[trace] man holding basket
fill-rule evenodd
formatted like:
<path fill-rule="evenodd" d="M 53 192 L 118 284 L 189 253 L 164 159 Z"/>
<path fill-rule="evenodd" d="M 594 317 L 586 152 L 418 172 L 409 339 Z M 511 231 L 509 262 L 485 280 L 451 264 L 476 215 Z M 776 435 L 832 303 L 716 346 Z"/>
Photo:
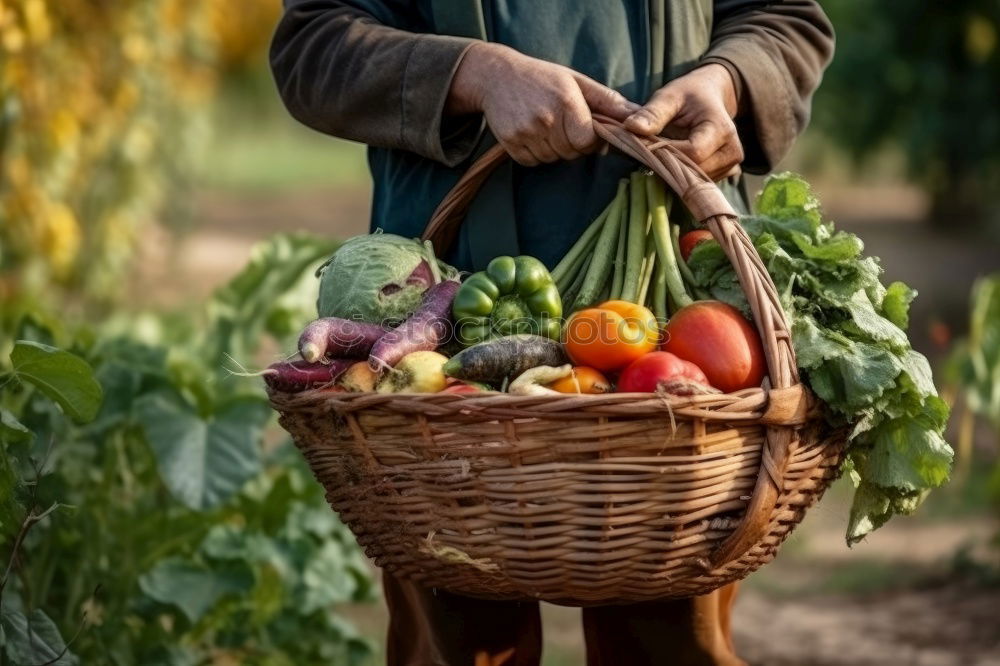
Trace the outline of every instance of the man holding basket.
<path fill-rule="evenodd" d="M 621 0 L 285 0 L 285 13 L 272 43 L 271 64 L 283 99 L 293 116 L 318 131 L 366 143 L 375 187 L 371 226 L 407 237 L 419 236 L 435 207 L 477 156 L 498 141 L 514 160 L 498 170 L 480 190 L 448 261 L 462 270 L 480 270 L 496 255 L 530 254 L 553 266 L 614 194 L 618 180 L 636 168 L 633 161 L 617 153 L 600 154 L 591 114 L 611 117 L 636 134 L 674 137 L 676 146 L 721 185 L 737 210 L 747 210 L 740 172 L 766 173 L 783 157 L 808 121 L 810 100 L 833 50 L 833 29 L 815 1 L 711 0 Z M 537 603 L 483 601 L 427 588 L 386 574 L 384 582 L 390 617 L 388 663 L 407 666 L 485 664 L 538 665 L 541 653 L 541 626 Z M 730 639 L 729 615 L 735 587 L 728 586 L 708 595 L 686 600 L 591 608 L 583 610 L 588 664 L 600 666 L 658 664 L 739 664 Z"/>

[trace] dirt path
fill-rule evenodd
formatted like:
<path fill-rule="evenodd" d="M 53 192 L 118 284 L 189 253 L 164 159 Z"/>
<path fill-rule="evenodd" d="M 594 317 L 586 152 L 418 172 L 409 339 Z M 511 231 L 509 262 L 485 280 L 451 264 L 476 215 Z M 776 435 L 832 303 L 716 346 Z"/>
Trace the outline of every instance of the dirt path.
<path fill-rule="evenodd" d="M 979 588 L 965 584 L 947 584 L 940 587 L 892 592 L 860 597 L 836 595 L 776 600 L 757 593 L 747 593 L 737 602 L 735 630 L 739 654 L 753 665 L 782 666 L 1000 666 L 1000 590 Z"/>
<path fill-rule="evenodd" d="M 835 496 L 832 503 L 822 503 L 785 545 L 777 560 L 750 577 L 741 587 L 734 613 L 734 630 L 738 654 L 754 666 L 1000 666 L 1000 586 L 972 582 L 970 577 L 957 575 L 952 562 L 956 552 L 964 547 L 981 559 L 990 555 L 979 550 L 996 534 L 1000 526 L 990 519 L 921 523 L 906 520 L 890 524 L 853 550 L 843 545 L 842 504 Z M 578 610 L 543 605 L 548 666 L 582 665 L 582 643 Z"/>

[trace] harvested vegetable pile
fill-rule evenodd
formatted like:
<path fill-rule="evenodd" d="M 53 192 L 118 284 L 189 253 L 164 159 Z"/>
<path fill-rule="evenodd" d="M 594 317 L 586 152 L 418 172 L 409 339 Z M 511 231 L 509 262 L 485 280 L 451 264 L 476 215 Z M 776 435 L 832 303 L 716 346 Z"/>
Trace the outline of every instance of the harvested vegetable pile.
<path fill-rule="evenodd" d="M 837 422 L 852 425 L 847 469 L 856 488 L 847 536 L 848 543 L 855 543 L 896 514 L 911 513 L 929 490 L 942 484 L 947 478 L 954 453 L 942 435 L 950 411 L 937 395 L 927 359 L 911 348 L 906 333 L 909 305 L 917 293 L 899 281 L 884 287 L 880 281 L 881 268 L 876 258 L 862 256 L 863 244 L 857 236 L 839 230 L 823 220 L 819 204 L 805 181 L 788 173 L 769 178 L 756 203 L 757 214 L 741 220 L 782 297 L 782 304 L 790 319 L 797 362 L 809 387 L 823 400 Z M 748 307 L 733 270 L 717 242 L 705 242 L 693 248 L 688 264 L 697 287 L 708 291 L 711 296 L 747 312 Z"/>
<path fill-rule="evenodd" d="M 620 182 L 616 196 L 551 272 L 532 256 L 496 257 L 485 269 L 460 281 L 458 271 L 436 259 L 431 245 L 383 233 L 357 237 L 343 244 L 322 268 L 318 319 L 305 328 L 298 344 L 303 360 L 277 363 L 264 373 L 272 390 L 399 393 L 442 392 L 464 395 L 500 390 L 522 397 L 617 392 L 692 395 L 733 392 L 761 386 L 766 374 L 764 351 L 736 273 L 711 233 L 670 220 L 671 196 L 657 177 L 638 171 Z M 782 297 L 803 379 L 824 403 L 834 426 L 850 427 L 851 446 L 845 466 L 857 488 L 846 540 L 855 543 L 897 513 L 911 513 L 928 490 L 944 483 L 953 452 L 942 436 L 949 409 L 936 394 L 927 360 L 911 348 L 905 332 L 913 291 L 901 283 L 881 285 L 878 260 L 862 256 L 862 241 L 823 222 L 818 203 L 802 179 L 787 174 L 769 178 L 757 202 L 758 214 L 741 220 Z"/>

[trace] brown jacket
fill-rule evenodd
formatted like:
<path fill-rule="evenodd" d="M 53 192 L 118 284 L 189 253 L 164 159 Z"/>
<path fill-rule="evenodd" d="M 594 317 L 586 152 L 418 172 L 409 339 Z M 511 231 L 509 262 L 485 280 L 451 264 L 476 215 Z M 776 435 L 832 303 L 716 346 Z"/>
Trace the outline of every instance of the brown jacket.
<path fill-rule="evenodd" d="M 431 19 L 417 7 L 422 3 L 399 0 L 375 3 L 334 0 L 285 0 L 286 10 L 274 38 L 271 54 L 272 68 L 282 96 L 290 112 L 303 123 L 322 132 L 379 147 L 401 149 L 453 166 L 469 156 L 477 136 L 466 127 L 444 128 L 443 111 L 452 76 L 472 39 L 410 30 L 422 28 L 430 30 Z M 833 30 L 818 3 L 812 0 L 780 2 L 728 1 L 714 2 L 710 47 L 700 61 L 724 64 L 740 84 L 746 110 L 738 123 L 746 154 L 745 170 L 760 173 L 769 171 L 787 152 L 808 121 L 811 97 L 834 50 Z"/>

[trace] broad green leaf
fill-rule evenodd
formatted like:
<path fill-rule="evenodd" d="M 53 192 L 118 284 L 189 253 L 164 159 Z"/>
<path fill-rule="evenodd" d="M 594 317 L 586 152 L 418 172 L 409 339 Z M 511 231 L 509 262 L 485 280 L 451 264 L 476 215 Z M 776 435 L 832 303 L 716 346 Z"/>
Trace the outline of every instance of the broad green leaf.
<path fill-rule="evenodd" d="M 782 220 L 788 220 L 801 225 L 797 230 L 811 236 L 819 229 L 822 221 L 819 202 L 813 193 L 809 184 L 799 176 L 787 172 L 770 176 L 765 182 L 764 186 L 756 201 L 756 209 L 759 215 Z"/>
<path fill-rule="evenodd" d="M 256 581 L 250 597 L 251 619 L 254 626 L 263 626 L 283 611 L 283 606 L 286 596 L 282 572 L 269 564 L 256 567 Z"/>
<path fill-rule="evenodd" d="M 0 529 L 4 534 L 12 535 L 21 523 L 26 513 L 26 509 L 19 500 L 17 491 L 23 481 L 20 474 L 12 465 L 12 456 L 0 456 Z"/>
<path fill-rule="evenodd" d="M 245 530 L 233 525 L 214 525 L 201 543 L 200 551 L 208 557 L 217 560 L 231 560 L 253 562 L 259 562 L 266 561 L 274 557 L 274 547 L 271 541 L 266 535 Z"/>
<path fill-rule="evenodd" d="M 59 404 L 67 415 L 76 423 L 85 423 L 94 419 L 101 404 L 102 390 L 94 375 L 92 368 L 85 360 L 69 352 L 31 341 L 19 340 L 15 344 L 10 357 L 14 374 L 21 380 L 32 384 L 48 397 Z"/>
<path fill-rule="evenodd" d="M 867 482 L 862 481 L 855 492 L 850 512 L 847 534 L 847 545 L 853 545 L 881 526 L 891 517 L 890 506 L 890 499 L 883 490 Z"/>
<path fill-rule="evenodd" d="M 12 663 L 17 666 L 48 664 L 52 666 L 76 666 L 80 661 L 68 650 L 57 626 L 41 609 L 36 609 L 27 615 L 18 610 L 13 609 L 9 604 L 4 604 L 0 618 L 0 624 L 3 630 L 3 650 Z"/>
<path fill-rule="evenodd" d="M 834 331 L 824 330 L 820 328 L 813 317 L 806 315 L 801 315 L 794 318 L 792 324 L 793 345 L 795 349 L 797 362 L 800 367 L 809 369 L 818 367 L 824 362 L 849 352 L 852 343 L 848 338 Z"/>
<path fill-rule="evenodd" d="M 876 312 L 865 291 L 858 290 L 845 305 L 846 309 L 850 312 L 852 322 L 862 334 L 877 342 L 885 342 L 894 349 L 905 349 L 910 345 L 905 332 L 889 320 Z"/>
<path fill-rule="evenodd" d="M 242 595 L 250 591 L 254 584 L 252 572 L 244 565 L 228 565 L 222 568 L 214 569 L 178 558 L 169 558 L 161 561 L 148 572 L 139 578 L 139 586 L 143 593 L 152 599 L 161 603 L 173 605 L 180 609 L 191 622 L 197 622 L 221 599 L 228 596 Z"/>
<path fill-rule="evenodd" d="M 872 449 L 867 453 L 862 471 L 870 482 L 885 488 L 897 488 L 913 492 L 939 486 L 948 478 L 954 453 L 939 432 L 936 424 L 927 416 L 921 415 L 916 417 L 892 419 L 865 434 L 864 439 L 872 443 Z"/>
<path fill-rule="evenodd" d="M 885 316 L 903 331 L 907 330 L 909 323 L 909 308 L 911 303 L 917 295 L 916 290 L 912 289 L 902 282 L 897 281 L 890 284 L 886 289 L 881 304 L 881 308 Z"/>
<path fill-rule="evenodd" d="M 791 232 L 791 239 L 804 256 L 810 259 L 825 261 L 850 261 L 859 255 L 863 249 L 863 245 L 858 237 L 851 234 L 839 232 L 824 242 L 816 244 L 810 236 L 797 232 Z"/>
<path fill-rule="evenodd" d="M 0 439 L 13 442 L 30 440 L 33 436 L 30 430 L 26 427 L 8 410 L 0 407 Z"/>
<path fill-rule="evenodd" d="M 289 509 L 285 526 L 281 533 L 290 538 L 306 538 L 310 536 L 323 541 L 343 530 L 343 526 L 331 508 L 324 503 L 309 505 L 298 501 Z"/>
<path fill-rule="evenodd" d="M 727 268 L 731 269 L 731 265 L 722 248 L 717 241 L 711 240 L 696 245 L 692 250 L 688 260 L 688 265 L 694 276 L 696 283 L 702 286 L 708 286 L 720 270 Z"/>
<path fill-rule="evenodd" d="M 839 332 L 820 328 L 811 317 L 795 317 L 792 329 L 794 347 L 799 365 L 809 370 L 807 374 L 811 382 L 813 391 L 833 408 L 845 413 L 861 409 L 872 404 L 888 390 L 892 389 L 902 367 L 901 362 L 890 352 L 876 345 L 853 341 Z"/>
<path fill-rule="evenodd" d="M 910 349 L 905 352 L 901 357 L 903 369 L 913 383 L 916 390 L 923 396 L 938 395 L 933 379 L 932 371 L 926 357 L 914 350 Z"/>
<path fill-rule="evenodd" d="M 303 611 L 307 613 L 335 604 L 352 600 L 356 587 L 355 579 L 348 573 L 343 546 L 334 540 L 326 540 L 307 562 L 302 574 L 302 592 L 299 602 Z"/>
<path fill-rule="evenodd" d="M 231 403 L 212 417 L 205 419 L 180 397 L 168 392 L 159 392 L 143 396 L 135 403 L 136 415 L 157 458 L 161 477 L 176 498 L 193 509 L 203 510 L 218 506 L 238 492 L 245 482 L 261 471 L 260 450 L 262 430 L 271 413 L 267 405 L 257 400 L 242 400 Z"/>
<path fill-rule="evenodd" d="M 166 382 L 166 349 L 149 346 L 132 340 L 116 337 L 102 343 L 97 353 L 101 359 L 96 375 L 104 391 L 105 398 L 98 416 L 98 422 L 102 424 L 115 423 L 128 417 L 131 413 L 133 403 L 138 396 L 148 391 L 151 384 Z"/>

